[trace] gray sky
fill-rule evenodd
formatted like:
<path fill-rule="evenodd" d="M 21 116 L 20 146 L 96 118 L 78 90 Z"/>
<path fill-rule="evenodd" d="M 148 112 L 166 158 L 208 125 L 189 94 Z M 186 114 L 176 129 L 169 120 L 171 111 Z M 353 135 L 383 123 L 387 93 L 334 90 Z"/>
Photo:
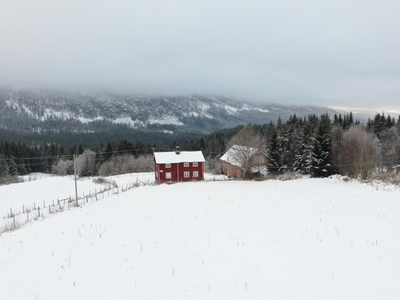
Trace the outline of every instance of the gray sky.
<path fill-rule="evenodd" d="M 288 104 L 309 104 L 354 107 L 385 107 L 400 110 L 400 2 L 396 0 L 326 0 L 282 0 L 266 1 L 204 0 L 200 1 L 180 0 L 157 1 L 151 0 L 84 0 L 35 0 L 0 0 L 0 85 L 74 88 L 119 91 L 141 94 L 213 94 L 251 101 Z"/>

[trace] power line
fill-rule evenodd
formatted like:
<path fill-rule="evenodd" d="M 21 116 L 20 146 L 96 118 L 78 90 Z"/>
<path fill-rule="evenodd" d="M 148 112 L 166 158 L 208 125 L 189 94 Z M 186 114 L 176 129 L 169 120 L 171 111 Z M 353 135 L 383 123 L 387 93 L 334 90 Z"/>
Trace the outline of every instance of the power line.
<path fill-rule="evenodd" d="M 43 160 L 66 158 L 70 158 L 71 161 L 75 154 L 61 154 L 63 155 L 49 156 L 27 157 L 25 158 L 11 157 L 18 161 Z M 318 167 L 323 168 L 338 168 L 352 166 L 356 165 L 358 166 L 362 166 L 386 164 L 391 164 L 396 163 L 391 160 L 386 160 L 382 161 L 376 162 L 357 164 L 344 164 L 320 166 Z M 102 155 L 107 154 L 127 154 L 136 152 L 138 150 L 144 150 L 144 148 L 132 148 L 128 150 L 121 150 L 93 153 Z M 226 152 L 214 151 L 206 151 L 198 150 L 206 154 L 217 155 L 222 155 Z M 170 151 L 172 152 L 176 150 L 171 148 L 161 147 L 156 147 L 151 149 L 163 150 L 165 152 Z M 268 166 L 269 169 L 289 169 L 294 170 L 295 167 L 290 167 L 284 166 L 276 167 Z M 28 164 L 31 166 L 45 165 L 50 162 L 42 161 L 44 162 L 34 162 Z M 0 161 L 8 161 L 8 158 L 0 158 Z M 149 155 L 153 153 L 144 153 L 141 155 Z M 185 151 L 184 149 L 180 151 Z"/>

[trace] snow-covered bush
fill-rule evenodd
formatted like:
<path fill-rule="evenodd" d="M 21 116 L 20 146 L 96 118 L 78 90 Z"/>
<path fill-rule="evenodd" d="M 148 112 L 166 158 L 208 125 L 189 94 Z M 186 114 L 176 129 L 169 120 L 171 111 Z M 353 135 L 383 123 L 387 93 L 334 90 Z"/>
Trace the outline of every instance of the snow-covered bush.
<path fill-rule="evenodd" d="M 141 156 L 135 159 L 133 155 L 127 154 L 123 155 L 114 156 L 108 161 L 102 164 L 99 170 L 99 176 L 106 176 L 129 173 L 151 171 L 153 168 L 153 161 L 152 156 Z"/>
<path fill-rule="evenodd" d="M 53 164 L 52 169 L 52 174 L 59 175 L 67 175 L 72 174 L 74 173 L 73 166 L 73 161 L 69 160 L 65 160 L 59 159 L 57 163 Z"/>

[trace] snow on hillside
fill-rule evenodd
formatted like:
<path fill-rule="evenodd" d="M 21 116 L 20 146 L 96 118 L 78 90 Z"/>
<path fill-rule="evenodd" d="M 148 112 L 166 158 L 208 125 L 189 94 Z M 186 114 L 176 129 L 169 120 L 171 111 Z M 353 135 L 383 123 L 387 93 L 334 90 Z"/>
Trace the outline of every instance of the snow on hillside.
<path fill-rule="evenodd" d="M 155 124 L 170 125 L 182 126 L 186 125 L 182 123 L 177 117 L 173 116 L 164 115 L 160 118 L 156 118 L 151 116 L 148 118 L 148 123 L 151 124 Z"/>
<path fill-rule="evenodd" d="M 79 208 L 74 208 L 29 224 L 18 230 L 0 235 L 0 257 L 1 299 L 235 299 L 397 299 L 400 294 L 400 193 L 398 189 L 386 190 L 353 182 L 342 182 L 337 179 L 304 179 L 293 181 L 239 182 L 235 181 L 172 184 L 140 187 Z M 46 179 L 33 181 L 45 196 L 46 190 L 41 188 Z"/>

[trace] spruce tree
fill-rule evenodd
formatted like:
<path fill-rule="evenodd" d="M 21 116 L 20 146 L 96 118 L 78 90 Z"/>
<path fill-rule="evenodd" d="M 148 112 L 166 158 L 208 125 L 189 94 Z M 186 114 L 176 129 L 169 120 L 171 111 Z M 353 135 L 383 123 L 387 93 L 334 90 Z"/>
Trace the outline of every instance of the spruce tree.
<path fill-rule="evenodd" d="M 278 140 L 278 133 L 277 131 L 274 127 L 271 132 L 271 136 L 269 141 L 268 154 L 269 163 L 268 168 L 269 173 L 275 174 L 279 172 L 280 166 L 280 154 Z"/>
<path fill-rule="evenodd" d="M 313 138 L 315 129 L 313 124 L 309 119 L 303 127 L 302 138 L 299 147 L 295 162 L 293 167 L 294 171 L 298 172 L 302 174 L 310 174 L 312 159 L 312 152 L 314 137 Z"/>
<path fill-rule="evenodd" d="M 7 162 L 9 173 L 10 176 L 14 176 L 18 175 L 18 169 L 14 159 L 14 157 L 10 156 L 7 158 Z"/>
<path fill-rule="evenodd" d="M 312 173 L 313 177 L 326 177 L 332 175 L 332 165 L 331 142 L 331 125 L 330 120 L 327 114 L 326 115 L 322 115 L 319 124 L 317 128 L 313 146 L 312 157 Z"/>
<path fill-rule="evenodd" d="M 0 154 L 0 178 L 4 178 L 8 176 L 9 174 L 9 170 L 6 158 L 4 154 Z"/>
<path fill-rule="evenodd" d="M 90 171 L 88 158 L 86 158 L 84 168 L 82 174 L 82 176 L 87 177 L 88 177 L 92 175 Z"/>
<path fill-rule="evenodd" d="M 113 154 L 113 150 L 112 146 L 110 142 L 108 142 L 108 143 L 105 150 L 104 155 L 104 161 L 106 161 L 110 160 Z"/>

